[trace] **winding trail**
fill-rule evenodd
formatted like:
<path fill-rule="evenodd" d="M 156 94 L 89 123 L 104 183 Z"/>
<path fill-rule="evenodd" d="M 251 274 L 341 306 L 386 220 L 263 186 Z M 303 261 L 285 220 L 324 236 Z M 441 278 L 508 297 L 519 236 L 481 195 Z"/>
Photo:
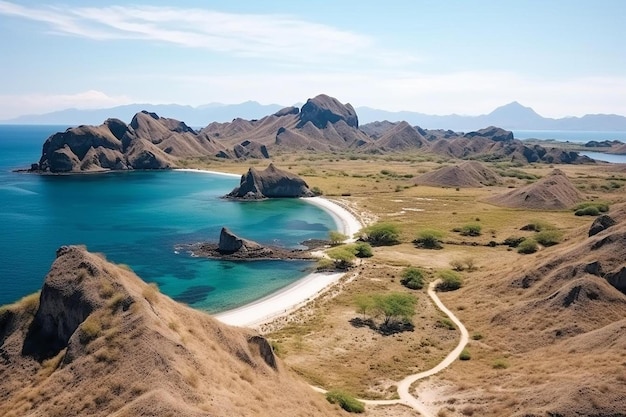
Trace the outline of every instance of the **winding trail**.
<path fill-rule="evenodd" d="M 369 400 L 359 399 L 363 404 L 375 406 L 401 404 L 412 408 L 419 412 L 423 417 L 435 417 L 426 407 L 426 406 L 410 393 L 410 387 L 415 382 L 433 375 L 443 370 L 449 366 L 457 359 L 469 340 L 469 335 L 467 330 L 463 324 L 442 302 L 436 294 L 435 289 L 440 280 L 436 280 L 429 285 L 427 293 L 439 309 L 446 314 L 455 325 L 459 328 L 461 335 L 458 345 L 436 366 L 428 370 L 415 374 L 409 375 L 399 382 L 397 390 L 400 399 L 396 400 Z M 313 387 L 316 392 L 325 393 L 328 391 L 318 387 Z"/>

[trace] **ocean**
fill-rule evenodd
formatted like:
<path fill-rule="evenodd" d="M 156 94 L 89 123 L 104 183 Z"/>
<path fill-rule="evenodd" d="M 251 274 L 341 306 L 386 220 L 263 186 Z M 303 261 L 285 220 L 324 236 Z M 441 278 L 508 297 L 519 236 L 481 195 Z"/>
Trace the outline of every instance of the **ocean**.
<path fill-rule="evenodd" d="M 234 202 L 219 198 L 239 183 L 238 178 L 203 173 L 170 171 L 156 172 L 134 172 L 57 176 L 46 176 L 11 172 L 15 169 L 28 167 L 39 158 L 42 144 L 49 135 L 66 126 L 22 126 L 0 125 L 0 255 L 0 305 L 10 303 L 41 288 L 45 276 L 55 258 L 55 250 L 62 245 L 83 244 L 91 251 L 104 254 L 110 261 L 127 265 L 146 281 L 157 283 L 162 292 L 177 300 L 213 313 L 241 306 L 274 292 L 311 272 L 312 263 L 305 261 L 265 261 L 231 262 L 194 257 L 184 251 L 175 251 L 176 245 L 207 241 L 217 241 L 222 226 L 227 226 L 235 233 L 259 242 L 293 248 L 304 240 L 327 237 L 328 231 L 338 228 L 331 216 L 322 209 L 297 199 L 271 200 L 260 202 Z"/>

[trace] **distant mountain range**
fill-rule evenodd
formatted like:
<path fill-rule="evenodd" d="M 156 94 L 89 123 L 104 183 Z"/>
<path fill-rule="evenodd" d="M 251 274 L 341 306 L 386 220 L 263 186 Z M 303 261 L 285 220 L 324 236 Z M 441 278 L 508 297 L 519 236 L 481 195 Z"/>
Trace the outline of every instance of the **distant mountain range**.
<path fill-rule="evenodd" d="M 580 117 L 546 118 L 535 112 L 532 108 L 523 106 L 516 101 L 497 108 L 489 114 L 474 116 L 456 115 L 432 115 L 407 111 L 393 112 L 366 107 L 356 107 L 360 124 L 387 120 L 393 122 L 405 121 L 412 125 L 428 129 L 449 129 L 457 131 L 469 131 L 491 126 L 496 126 L 512 130 L 561 130 L 584 131 L 626 131 L 626 117 L 612 114 L 593 114 Z M 0 121 L 5 124 L 57 124 L 62 125 L 99 124 L 108 118 L 117 118 L 128 123 L 135 114 L 143 110 L 156 113 L 162 116 L 184 121 L 188 126 L 203 127 L 213 122 L 228 122 L 238 118 L 249 120 L 258 119 L 278 111 L 287 106 L 276 104 L 263 105 L 253 100 L 238 104 L 230 104 L 212 103 L 196 107 L 173 104 L 164 105 L 142 104 L 132 104 L 108 108 L 87 110 L 69 109 L 38 115 L 25 115 L 13 119 Z"/>

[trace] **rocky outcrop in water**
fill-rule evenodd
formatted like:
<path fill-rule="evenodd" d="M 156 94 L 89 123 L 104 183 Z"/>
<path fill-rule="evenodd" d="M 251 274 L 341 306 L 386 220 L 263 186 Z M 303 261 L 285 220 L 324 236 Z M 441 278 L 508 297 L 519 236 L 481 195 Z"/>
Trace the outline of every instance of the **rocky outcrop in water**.
<path fill-rule="evenodd" d="M 255 242 L 245 239 L 239 237 L 233 233 L 227 228 L 223 227 L 220 233 L 220 237 L 218 247 L 218 251 L 223 254 L 230 254 L 241 251 L 246 252 L 258 250 L 262 249 L 262 246 Z"/>
<path fill-rule="evenodd" d="M 246 174 L 242 176 L 239 186 L 224 197 L 228 198 L 246 200 L 256 200 L 268 198 L 285 198 L 312 197 L 314 194 L 309 188 L 306 182 L 298 176 L 289 172 L 276 168 L 272 163 L 265 170 L 260 171 L 253 167 L 250 168 Z"/>

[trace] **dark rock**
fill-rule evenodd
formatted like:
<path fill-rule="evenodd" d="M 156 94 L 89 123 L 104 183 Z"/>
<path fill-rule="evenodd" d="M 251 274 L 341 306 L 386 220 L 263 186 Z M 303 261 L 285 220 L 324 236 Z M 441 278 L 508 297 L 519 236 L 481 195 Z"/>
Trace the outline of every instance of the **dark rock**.
<path fill-rule="evenodd" d="M 601 215 L 595 219 L 588 232 L 589 237 L 593 236 L 612 226 L 616 224 L 616 221 L 608 215 Z"/>
<path fill-rule="evenodd" d="M 286 198 L 309 197 L 315 196 L 309 188 L 305 181 L 296 175 L 279 169 L 271 163 L 265 170 L 259 171 L 252 167 L 249 170 L 241 179 L 240 186 L 236 188 L 225 197 L 230 198 L 252 200 L 268 198 Z"/>
<path fill-rule="evenodd" d="M 613 273 L 609 273 L 604 276 L 610 284 L 618 290 L 625 294 L 626 294 L 626 267 L 622 267 L 619 271 Z"/>
<path fill-rule="evenodd" d="M 221 230 L 218 248 L 218 252 L 225 254 L 231 254 L 235 252 L 241 251 L 246 252 L 252 250 L 258 250 L 262 248 L 262 246 L 255 242 L 249 240 L 243 239 L 232 233 L 228 228 L 224 227 Z"/>
<path fill-rule="evenodd" d="M 584 271 L 590 274 L 598 276 L 602 276 L 602 269 L 600 264 L 597 260 L 586 265 Z"/>
<path fill-rule="evenodd" d="M 300 111 L 298 107 L 292 106 L 288 107 L 286 107 L 282 109 L 275 113 L 274 112 L 274 116 L 283 117 L 281 116 L 293 115 L 297 115 Z"/>
<path fill-rule="evenodd" d="M 249 338 L 248 342 L 251 346 L 255 346 L 257 347 L 262 358 L 265 362 L 269 366 L 274 369 L 277 369 L 277 365 L 275 356 L 273 350 L 271 346 L 265 338 L 260 336 L 255 335 Z"/>
<path fill-rule="evenodd" d="M 242 159 L 246 158 L 267 159 L 269 158 L 269 153 L 266 146 L 257 142 L 247 140 L 237 145 L 236 144 L 233 150 L 235 154 L 236 158 Z"/>
<path fill-rule="evenodd" d="M 355 109 L 349 104 L 342 104 L 336 99 L 323 94 L 307 100 L 300 112 L 300 120 L 297 126 L 299 128 L 303 127 L 309 121 L 318 128 L 322 129 L 326 127 L 328 123 L 334 124 L 342 120 L 350 127 L 358 128 L 358 119 Z"/>
<path fill-rule="evenodd" d="M 468 138 L 481 137 L 490 139 L 497 142 L 512 141 L 514 137 L 512 132 L 495 126 L 491 126 L 489 127 L 465 134 L 464 136 Z"/>

